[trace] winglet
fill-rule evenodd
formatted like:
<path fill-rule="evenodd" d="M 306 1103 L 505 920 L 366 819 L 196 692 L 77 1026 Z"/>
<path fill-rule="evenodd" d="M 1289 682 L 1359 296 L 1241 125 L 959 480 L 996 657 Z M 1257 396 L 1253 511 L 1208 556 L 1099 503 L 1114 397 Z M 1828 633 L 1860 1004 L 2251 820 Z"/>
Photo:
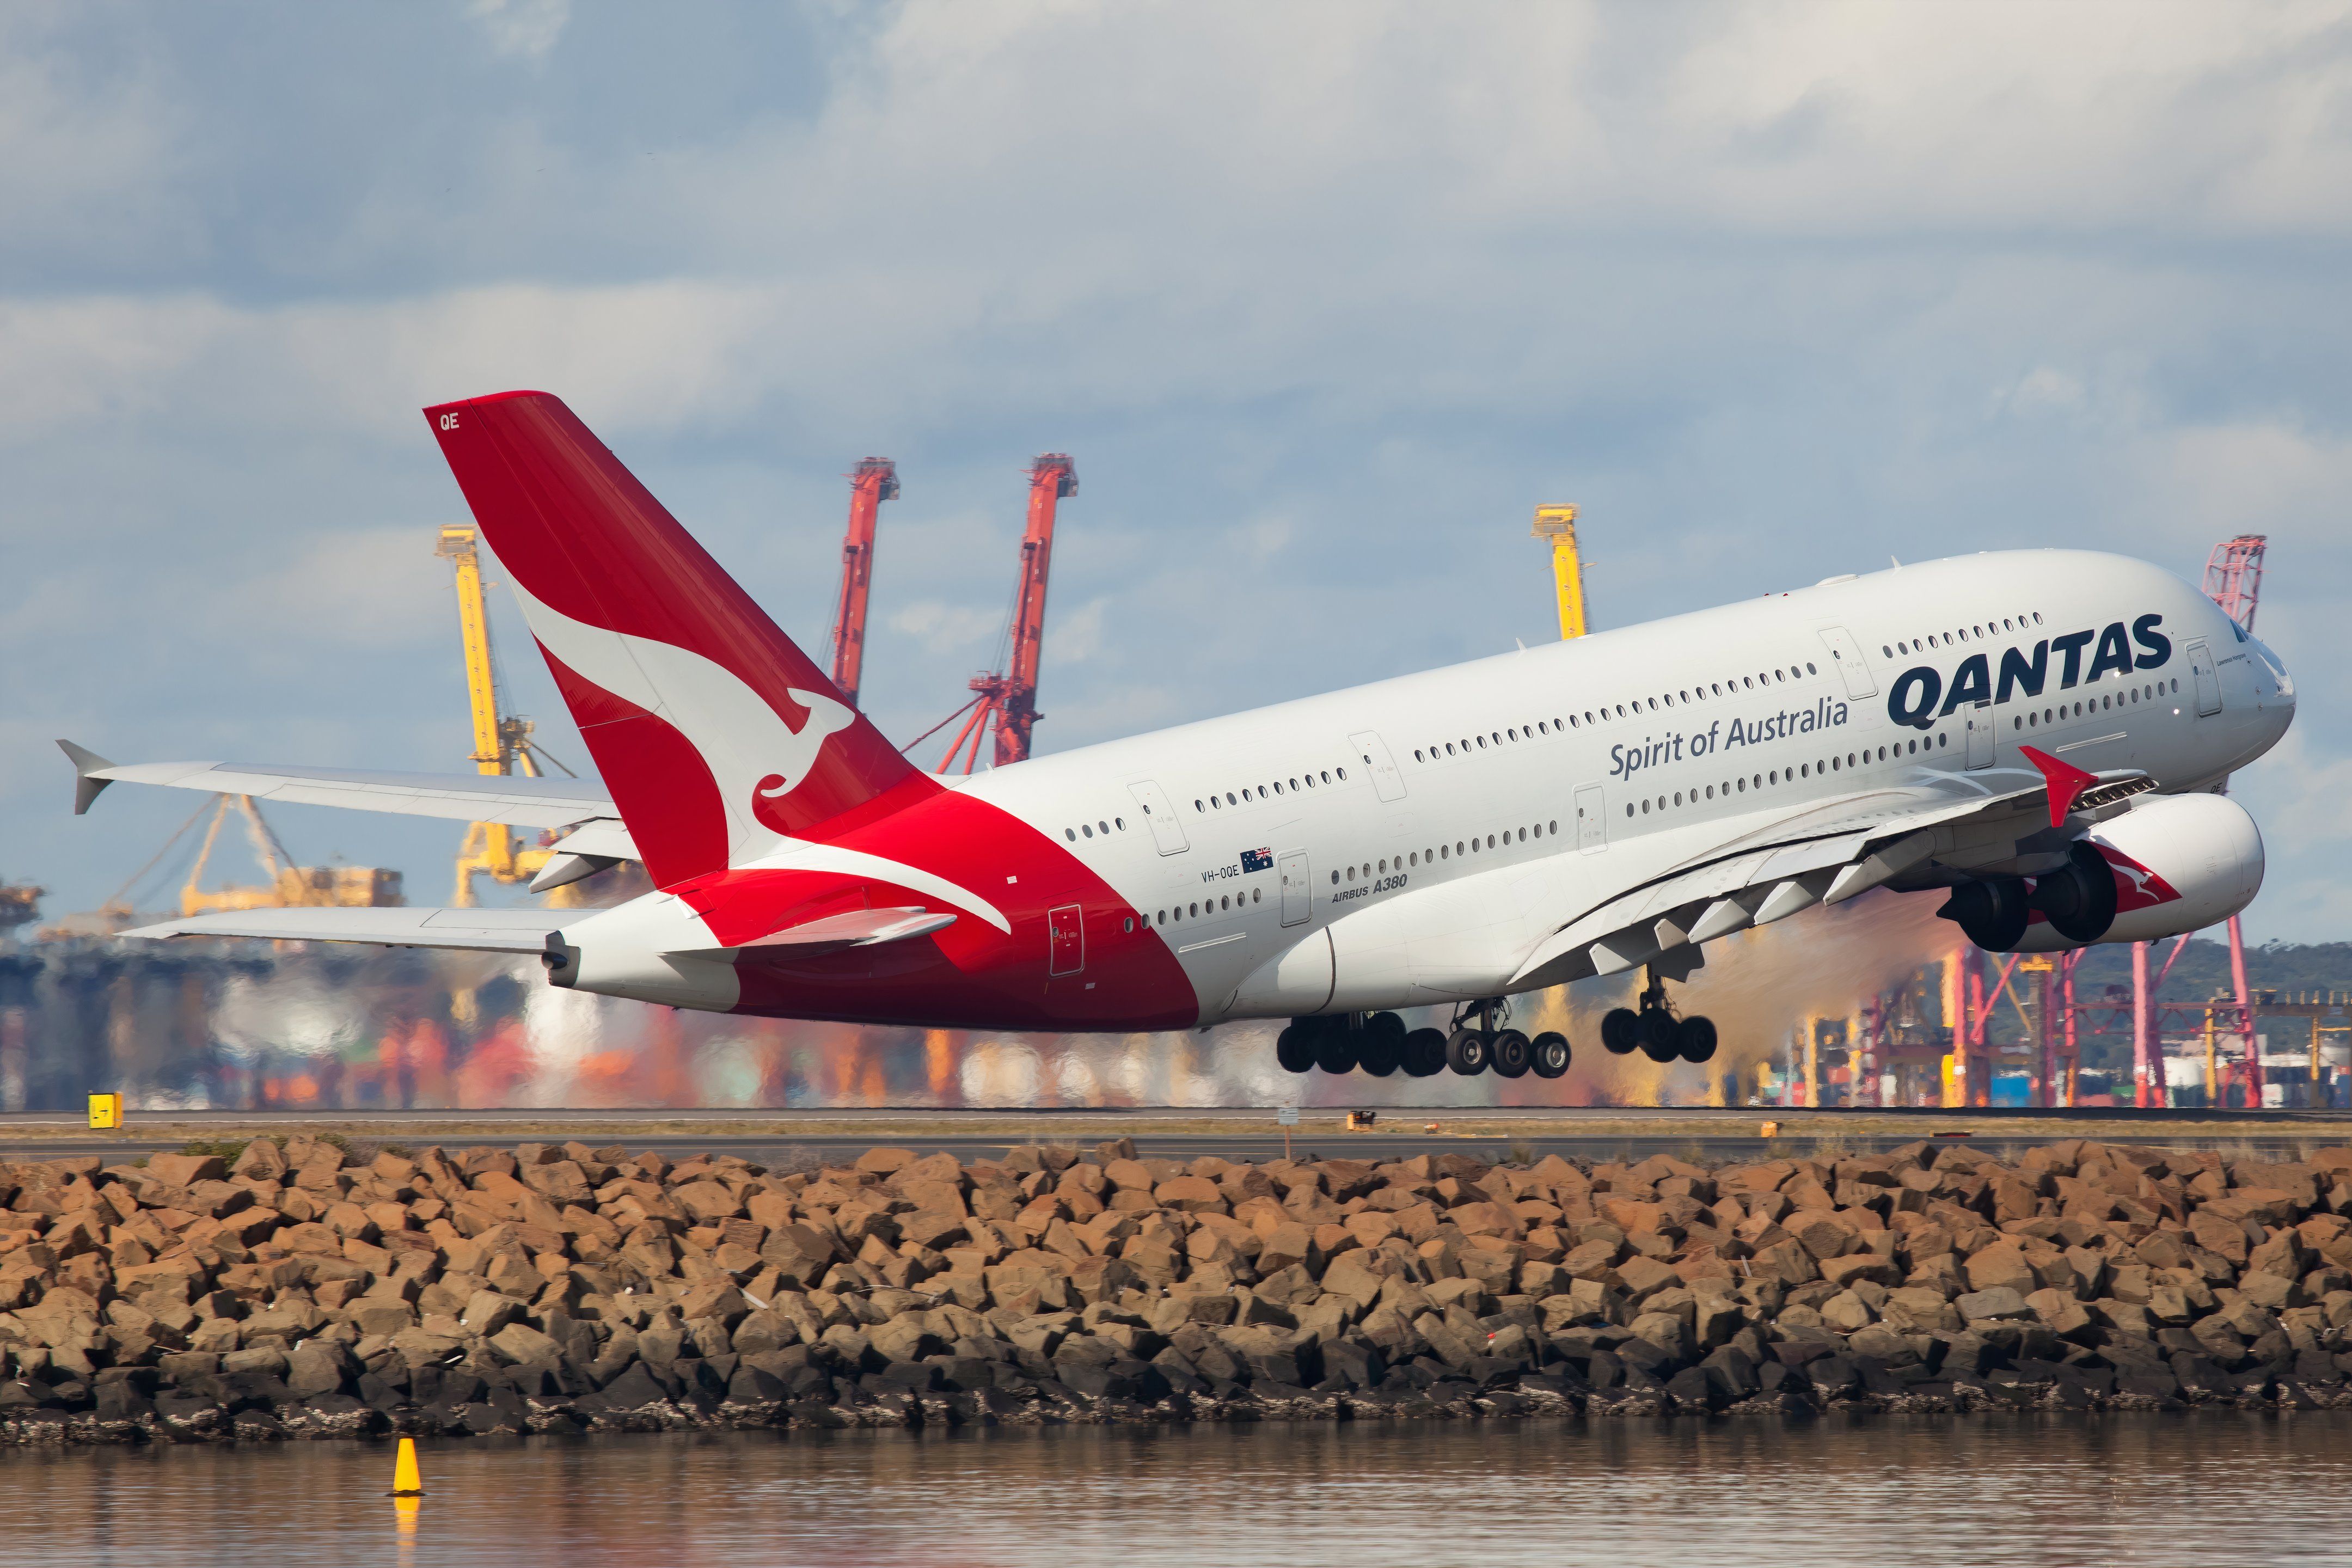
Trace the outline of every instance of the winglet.
<path fill-rule="evenodd" d="M 113 768 L 116 764 L 96 753 L 69 741 L 58 739 L 57 742 L 76 766 L 78 774 L 74 810 L 75 816 L 84 815 L 99 795 L 114 780 L 94 775 L 100 771 Z"/>
<path fill-rule="evenodd" d="M 2095 782 L 2095 775 L 2031 746 L 2022 746 L 2020 752 L 2043 774 L 2046 782 L 2052 826 L 2062 826 L 2068 813 L 2073 809 L 2085 788 Z"/>

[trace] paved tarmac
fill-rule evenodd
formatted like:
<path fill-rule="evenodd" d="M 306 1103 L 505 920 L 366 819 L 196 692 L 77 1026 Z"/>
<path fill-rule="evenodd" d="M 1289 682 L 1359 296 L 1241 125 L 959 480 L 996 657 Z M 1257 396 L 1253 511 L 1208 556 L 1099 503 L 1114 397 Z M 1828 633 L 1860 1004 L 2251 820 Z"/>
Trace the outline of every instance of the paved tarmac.
<path fill-rule="evenodd" d="M 1346 1131 L 1344 1108 L 1311 1107 L 1286 1139 L 1274 1109 L 1159 1108 L 993 1110 L 905 1108 L 806 1110 L 573 1110 L 135 1112 L 119 1133 L 92 1132 L 81 1120 L 58 1113 L 0 1114 L 0 1159 L 93 1152 L 112 1163 L 182 1147 L 192 1138 L 239 1138 L 260 1131 L 334 1130 L 355 1141 L 399 1146 L 503 1144 L 577 1140 L 597 1149 L 733 1154 L 758 1163 L 845 1163 L 877 1144 L 990 1159 L 1015 1143 L 1046 1142 L 1085 1147 L 1126 1136 L 1145 1156 L 1262 1161 L 1292 1154 L 1384 1160 L 1444 1151 L 1495 1160 L 1559 1155 L 1636 1160 L 1659 1152 L 1715 1162 L 1782 1153 L 1885 1152 L 1922 1139 L 1966 1141 L 2003 1156 L 2063 1137 L 2088 1136 L 2175 1148 L 2287 1156 L 2352 1142 L 2352 1113 L 2327 1111 L 2244 1112 L 1927 1109 L 1817 1112 L 1693 1108 L 1463 1108 L 1408 1112 L 1384 1109 L 1370 1131 Z M 1780 1136 L 1761 1136 L 1766 1119 L 1779 1121 Z"/>

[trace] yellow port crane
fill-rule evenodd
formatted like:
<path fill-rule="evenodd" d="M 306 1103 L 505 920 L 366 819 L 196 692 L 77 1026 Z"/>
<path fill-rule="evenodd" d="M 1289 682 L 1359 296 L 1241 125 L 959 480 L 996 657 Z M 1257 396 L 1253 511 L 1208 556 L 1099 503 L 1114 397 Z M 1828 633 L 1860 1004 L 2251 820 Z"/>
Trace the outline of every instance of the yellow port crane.
<path fill-rule="evenodd" d="M 298 866 L 262 816 L 251 795 L 215 795 L 201 847 L 179 894 L 180 912 L 184 918 L 207 913 L 290 907 L 386 907 L 403 904 L 403 879 L 400 871 L 367 866 Z M 269 880 L 265 885 L 204 888 L 203 879 L 222 827 L 233 807 L 242 815 L 256 855 Z"/>
<path fill-rule="evenodd" d="M 530 720 L 501 713 L 476 528 L 452 524 L 440 530 L 436 554 L 452 562 L 475 747 L 471 757 L 483 775 L 544 776 L 539 764 L 542 759 L 569 775 L 571 772 L 532 742 Z M 472 822 L 455 863 L 455 907 L 474 907 L 474 878 L 485 874 L 502 885 L 527 883 L 547 864 L 553 851 L 541 845 L 528 845 L 511 826 L 497 823 Z M 577 883 L 551 889 L 545 898 L 551 907 L 577 907 L 583 901 Z"/>
<path fill-rule="evenodd" d="M 1549 540 L 1562 640 L 1583 636 L 1587 630 L 1581 563 L 1574 524 L 1579 510 L 1572 504 L 1540 505 L 1536 510 L 1532 536 Z"/>

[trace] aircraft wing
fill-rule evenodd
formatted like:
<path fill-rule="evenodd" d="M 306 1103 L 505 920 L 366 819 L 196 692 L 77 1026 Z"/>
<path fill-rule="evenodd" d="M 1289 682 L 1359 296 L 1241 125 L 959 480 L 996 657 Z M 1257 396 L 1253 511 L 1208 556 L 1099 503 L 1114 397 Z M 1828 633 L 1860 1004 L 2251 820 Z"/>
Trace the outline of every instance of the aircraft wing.
<path fill-rule="evenodd" d="M 231 937 L 358 942 L 390 946 L 429 947 L 519 953 L 543 953 L 551 932 L 603 911 L 595 909 L 456 909 L 422 907 L 343 908 L 300 907 L 215 913 L 169 921 L 122 933 L 139 938 Z"/>
<path fill-rule="evenodd" d="M 324 805 L 552 829 L 604 817 L 618 827 L 619 812 L 602 784 L 589 781 L 495 775 L 362 771 L 282 764 L 243 764 L 202 761 L 118 765 L 72 742 L 58 742 L 79 772 L 75 812 L 81 815 L 108 785 L 123 782 L 247 795 L 275 803 Z"/>
<path fill-rule="evenodd" d="M 1651 867 L 1631 866 L 1621 891 L 1575 912 L 1534 943 L 1511 977 L 1515 988 L 1613 973 L 1645 963 L 1687 972 L 1700 966 L 1699 943 L 1752 926 L 1768 923 L 1817 904 L 1840 902 L 1933 863 L 1957 870 L 2013 860 L 2037 837 L 2075 816 L 2102 817 L 2123 808 L 2154 782 L 2136 770 L 2093 775 L 2063 769 L 2009 768 L 1931 775 L 1919 783 L 1825 801 L 1674 862 Z"/>

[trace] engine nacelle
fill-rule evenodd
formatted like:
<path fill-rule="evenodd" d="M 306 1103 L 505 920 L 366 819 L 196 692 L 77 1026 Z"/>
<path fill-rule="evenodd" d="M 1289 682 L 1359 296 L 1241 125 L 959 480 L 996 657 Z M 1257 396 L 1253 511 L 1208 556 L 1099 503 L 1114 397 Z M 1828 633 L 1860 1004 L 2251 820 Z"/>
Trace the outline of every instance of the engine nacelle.
<path fill-rule="evenodd" d="M 2090 841 L 2112 868 L 2116 882 L 2117 913 L 2101 943 L 2150 941 L 2203 929 L 2237 914 L 2251 902 L 2262 885 L 2265 866 L 2263 845 L 2254 821 L 2242 806 L 2223 795 L 2198 794 L 2153 797 L 2092 832 Z M 2069 941 L 2037 916 L 2015 951 L 2056 952 L 2088 945 Z"/>

